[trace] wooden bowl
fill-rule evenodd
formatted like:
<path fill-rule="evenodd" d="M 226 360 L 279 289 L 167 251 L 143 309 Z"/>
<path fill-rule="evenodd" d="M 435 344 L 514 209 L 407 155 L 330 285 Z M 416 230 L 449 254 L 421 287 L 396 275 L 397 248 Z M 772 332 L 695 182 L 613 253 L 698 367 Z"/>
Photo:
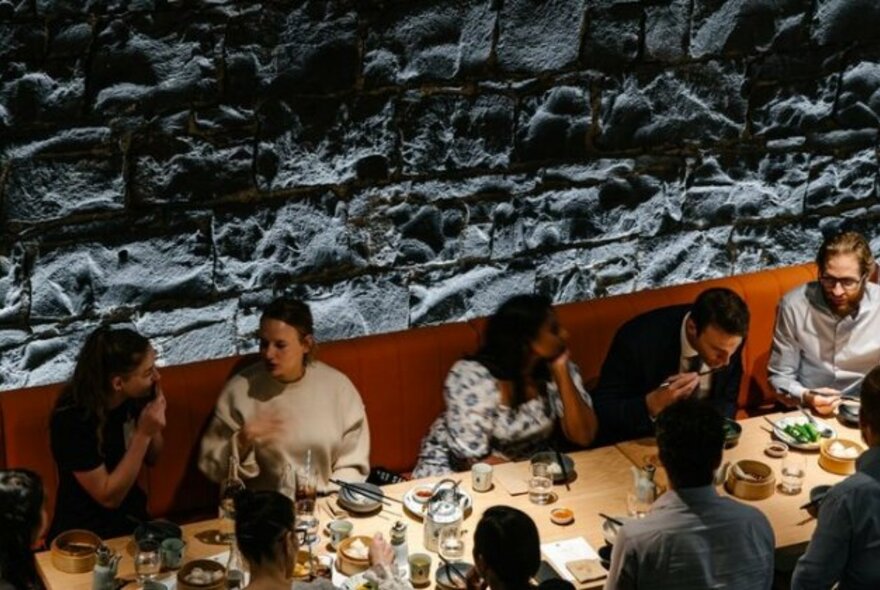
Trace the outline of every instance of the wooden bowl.
<path fill-rule="evenodd" d="M 856 469 L 855 463 L 857 458 L 865 449 L 861 444 L 851 440 L 838 438 L 836 439 L 823 439 L 820 445 L 820 455 L 818 461 L 819 465 L 824 469 L 832 473 L 843 475 L 848 475 L 854 473 Z M 853 448 L 858 451 L 858 456 L 850 458 L 839 457 L 831 453 L 829 449 L 835 443 L 839 443 L 848 449 Z"/>
<path fill-rule="evenodd" d="M 759 500 L 769 497 L 774 493 L 776 480 L 772 468 L 763 462 L 752 460 L 741 460 L 732 465 L 728 471 L 726 485 L 727 491 L 738 498 L 746 500 Z M 761 481 L 752 481 L 737 475 L 737 466 L 745 473 L 761 477 Z"/>
<path fill-rule="evenodd" d="M 187 563 L 177 572 L 177 588 L 180 590 L 225 590 L 227 586 L 227 575 L 226 568 L 222 565 L 212 560 L 204 559 L 197 559 Z M 208 583 L 198 583 L 194 581 L 188 581 L 189 577 L 196 568 L 212 572 L 220 571 L 223 575 L 215 580 Z"/>
<path fill-rule="evenodd" d="M 51 557 L 53 565 L 56 569 L 66 573 L 83 573 L 93 570 L 97 556 L 96 552 L 102 541 L 97 535 L 88 530 L 74 529 L 62 533 L 51 542 Z"/>
<path fill-rule="evenodd" d="M 349 555 L 350 547 L 358 538 L 368 549 L 372 541 L 371 537 L 361 535 L 349 537 L 343 540 L 339 545 L 337 551 L 337 558 L 340 572 L 349 576 L 362 572 L 369 568 L 369 558 L 359 558 Z"/>

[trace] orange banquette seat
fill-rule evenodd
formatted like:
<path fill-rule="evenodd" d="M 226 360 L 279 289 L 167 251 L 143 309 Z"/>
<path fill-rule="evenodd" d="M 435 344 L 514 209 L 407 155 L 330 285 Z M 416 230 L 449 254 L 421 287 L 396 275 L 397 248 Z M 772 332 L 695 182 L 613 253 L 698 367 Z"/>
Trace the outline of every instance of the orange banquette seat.
<path fill-rule="evenodd" d="M 411 469 L 415 464 L 422 437 L 443 406 L 442 385 L 447 370 L 458 358 L 476 350 L 484 320 L 474 320 L 321 344 L 319 357 L 347 374 L 362 394 L 371 428 L 371 462 L 399 472 Z M 815 265 L 809 264 L 557 306 L 560 320 L 569 332 L 572 357 L 579 365 L 587 383 L 594 382 L 616 329 L 633 316 L 657 307 L 691 301 L 703 288 L 726 285 L 744 297 L 751 311 L 750 332 L 743 351 L 744 376 L 737 405 L 741 416 L 757 413 L 774 402 L 767 381 L 766 368 L 777 302 L 786 291 L 815 277 Z M 141 484 L 148 492 L 150 513 L 180 520 L 212 514 L 216 509 L 217 489 L 195 467 L 201 434 L 210 417 L 217 397 L 225 381 L 244 359 L 231 357 L 162 368 L 162 379 L 168 402 L 165 451 L 156 465 L 141 473 Z M 62 385 L 55 384 L 0 392 L 0 467 L 26 467 L 41 473 L 48 492 L 48 508 L 51 514 L 58 479 L 49 446 L 49 415 Z"/>

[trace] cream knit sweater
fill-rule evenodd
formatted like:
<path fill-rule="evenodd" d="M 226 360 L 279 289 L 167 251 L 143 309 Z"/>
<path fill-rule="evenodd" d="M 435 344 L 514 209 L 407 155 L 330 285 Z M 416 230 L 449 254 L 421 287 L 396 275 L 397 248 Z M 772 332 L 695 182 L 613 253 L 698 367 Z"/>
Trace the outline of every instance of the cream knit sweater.
<path fill-rule="evenodd" d="M 199 467 L 212 481 L 219 482 L 226 478 L 233 437 L 249 419 L 259 414 L 281 418 L 286 424 L 281 437 L 271 446 L 254 447 L 246 456 L 241 458 L 239 475 L 250 489 L 283 491 L 285 465 L 296 466 L 304 462 L 307 449 L 312 449 L 312 462 L 317 472 L 318 492 L 336 489 L 329 481 L 330 477 L 346 481 L 365 481 L 369 471 L 369 430 L 363 403 L 353 384 L 343 373 L 323 363 L 316 361 L 307 365 L 303 379 L 287 385 L 274 379 L 265 371 L 262 361 L 249 366 L 227 382 L 218 400 L 214 416 L 201 442 Z"/>

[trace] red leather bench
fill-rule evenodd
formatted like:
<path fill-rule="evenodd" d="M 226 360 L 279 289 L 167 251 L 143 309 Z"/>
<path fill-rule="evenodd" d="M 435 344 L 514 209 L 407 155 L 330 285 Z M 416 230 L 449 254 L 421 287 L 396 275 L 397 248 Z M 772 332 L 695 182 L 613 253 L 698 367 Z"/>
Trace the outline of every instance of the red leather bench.
<path fill-rule="evenodd" d="M 443 407 L 442 386 L 447 370 L 458 358 L 476 350 L 484 320 L 476 320 L 321 344 L 318 357 L 347 374 L 363 396 L 371 428 L 371 463 L 401 472 L 414 467 L 423 435 Z M 766 368 L 777 302 L 786 291 L 815 277 L 815 266 L 810 264 L 557 306 L 557 313 L 570 334 L 571 357 L 580 365 L 586 383 L 594 382 L 616 329 L 624 322 L 643 311 L 666 305 L 692 301 L 703 288 L 726 285 L 744 297 L 751 311 L 750 332 L 743 352 L 744 378 L 738 399 L 739 415 L 755 413 L 774 401 L 767 381 Z M 151 514 L 181 519 L 210 514 L 216 510 L 217 490 L 195 467 L 201 434 L 212 414 L 215 401 L 225 381 L 244 358 L 232 357 L 162 368 L 163 387 L 168 399 L 166 449 L 155 467 L 143 470 L 141 482 L 148 493 Z M 31 468 L 42 475 L 48 492 L 48 510 L 53 510 L 57 476 L 49 445 L 48 419 L 61 384 L 0 392 L 0 466 Z"/>

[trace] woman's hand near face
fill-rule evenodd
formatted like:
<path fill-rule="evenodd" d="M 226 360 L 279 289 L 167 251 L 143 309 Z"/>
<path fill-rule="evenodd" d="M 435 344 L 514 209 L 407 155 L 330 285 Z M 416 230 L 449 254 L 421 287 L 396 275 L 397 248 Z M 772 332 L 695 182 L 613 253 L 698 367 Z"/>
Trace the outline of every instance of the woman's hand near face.
<path fill-rule="evenodd" d="M 562 350 L 562 352 L 550 361 L 550 368 L 552 373 L 556 376 L 568 372 L 568 364 L 570 357 L 570 352 L 567 347 Z"/>
<path fill-rule="evenodd" d="M 279 437 L 285 426 L 285 422 L 276 416 L 266 413 L 256 415 L 245 423 L 236 438 L 238 442 L 240 454 L 245 454 L 254 446 L 270 445 Z"/>
<path fill-rule="evenodd" d="M 166 424 L 166 418 L 165 414 L 167 402 L 165 397 L 160 388 L 156 388 L 156 398 L 152 401 L 146 404 L 140 414 L 137 421 L 137 431 L 149 438 L 151 438 L 162 431 Z"/>
<path fill-rule="evenodd" d="M 382 533 L 376 533 L 373 538 L 369 548 L 369 560 L 372 565 L 382 565 L 390 567 L 394 559 L 394 552 L 392 547 L 383 537 Z"/>

